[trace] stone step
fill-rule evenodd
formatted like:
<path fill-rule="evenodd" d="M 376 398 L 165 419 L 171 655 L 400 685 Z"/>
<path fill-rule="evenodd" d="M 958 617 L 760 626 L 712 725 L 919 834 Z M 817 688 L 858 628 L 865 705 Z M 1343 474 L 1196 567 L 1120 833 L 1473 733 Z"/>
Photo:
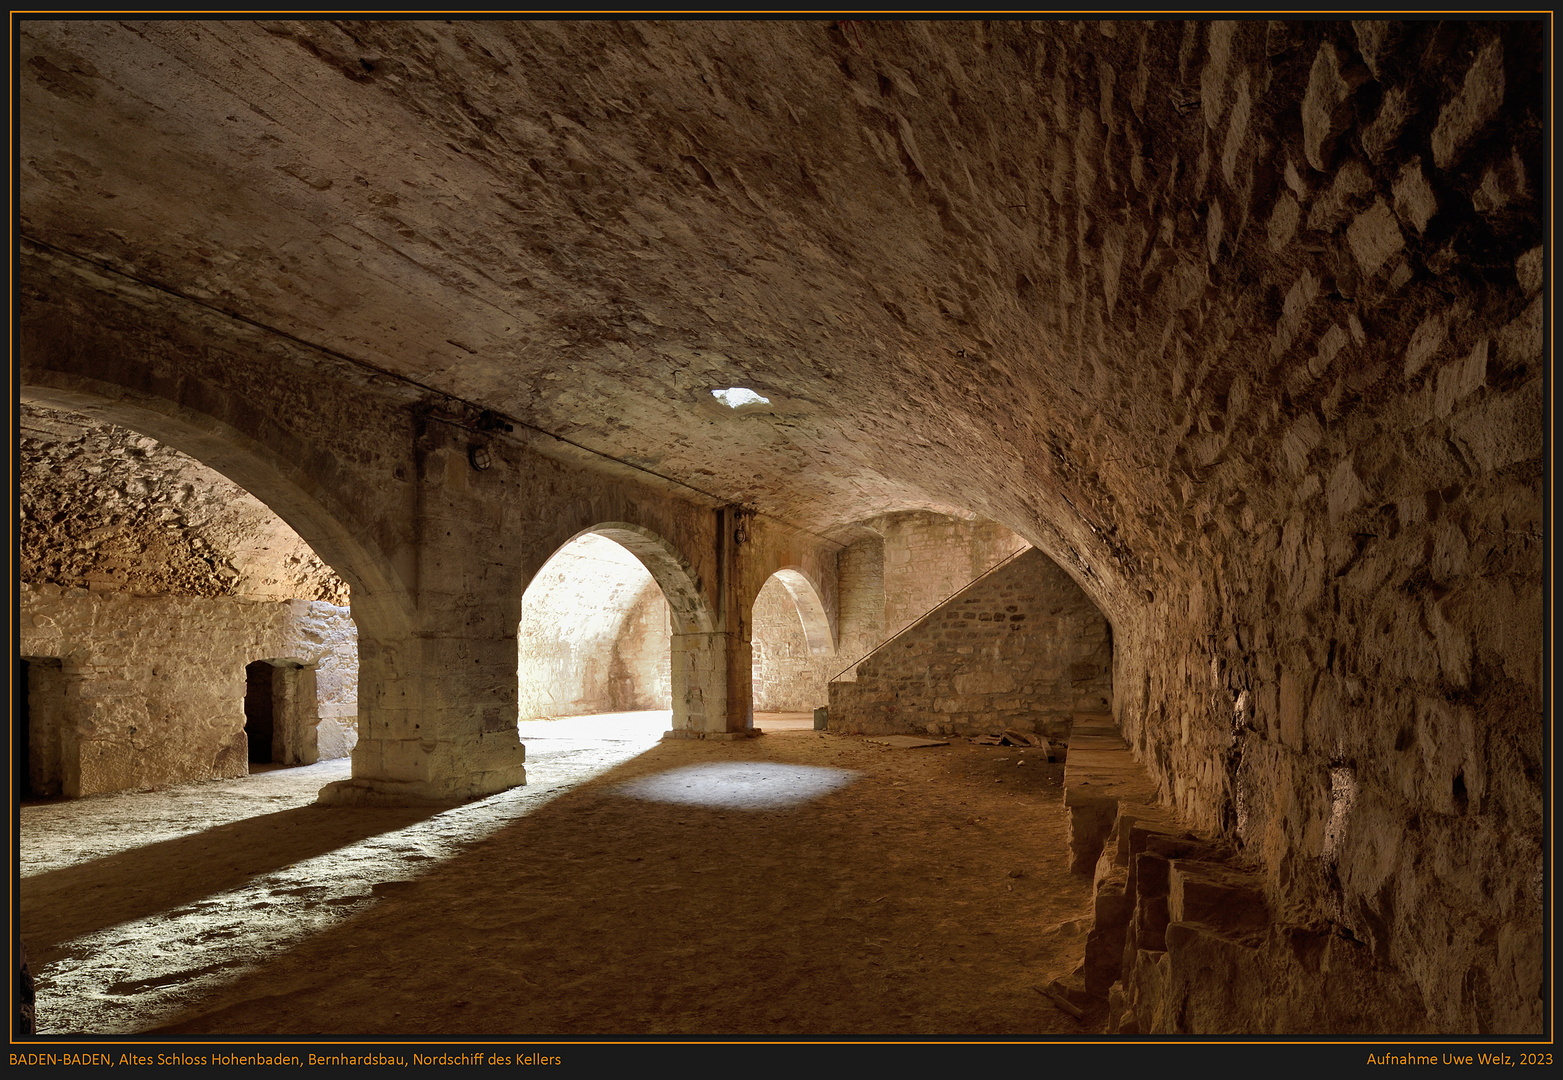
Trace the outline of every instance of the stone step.
<path fill-rule="evenodd" d="M 1070 837 L 1071 869 L 1079 874 L 1092 872 L 1123 804 L 1144 808 L 1155 803 L 1157 792 L 1155 785 L 1111 723 L 1110 719 L 1085 714 L 1076 716 L 1069 738 L 1064 778 L 1065 805 L 1070 815 Z"/>
<path fill-rule="evenodd" d="M 1137 878 L 1138 861 L 1147 857 L 1144 847 L 1153 839 L 1177 840 L 1177 822 L 1174 813 L 1160 806 L 1119 802 L 1095 866 L 1093 924 L 1087 939 L 1084 975 L 1088 989 L 1101 996 L 1121 977 L 1126 949 L 1134 948 L 1136 927 L 1143 922 L 1146 927 L 1145 937 L 1162 947 L 1157 936 L 1167 923 L 1165 912 L 1165 873 L 1156 873 L 1161 867 L 1151 868 L 1152 886 L 1162 898 L 1159 906 L 1142 913 Z M 1149 858 L 1167 862 L 1166 858 L 1150 853 Z"/>
<path fill-rule="evenodd" d="M 1173 812 L 1165 807 L 1120 802 L 1096 864 L 1093 892 L 1093 925 L 1088 934 L 1082 975 L 1089 991 L 1104 997 L 1149 957 L 1169 951 L 1169 935 L 1190 933 L 1190 927 L 1242 943 L 1265 931 L 1271 921 L 1258 874 L 1224 861 L 1231 853 L 1216 843 L 1184 830 Z"/>
<path fill-rule="evenodd" d="M 1171 922 L 1201 924 L 1226 933 L 1238 935 L 1262 932 L 1270 921 L 1268 908 L 1257 875 L 1242 870 L 1196 860 L 1174 859 L 1168 861 L 1168 911 Z"/>

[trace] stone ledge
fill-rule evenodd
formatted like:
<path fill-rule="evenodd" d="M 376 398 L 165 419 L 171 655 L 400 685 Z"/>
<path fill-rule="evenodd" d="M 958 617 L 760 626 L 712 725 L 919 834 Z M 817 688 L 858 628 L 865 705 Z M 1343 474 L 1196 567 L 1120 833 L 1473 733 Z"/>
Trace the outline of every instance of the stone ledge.
<path fill-rule="evenodd" d="M 350 779 L 329 784 L 321 789 L 314 805 L 364 807 L 417 807 L 454 806 L 484 798 L 526 783 L 525 768 L 517 766 L 513 769 L 491 771 L 460 779 L 439 782 Z"/>
<path fill-rule="evenodd" d="M 1165 949 L 1127 952 L 1123 982 L 1110 988 L 1108 1032 L 1122 1034 L 1306 1034 L 1413 1035 L 1433 1031 L 1424 1002 L 1405 976 L 1374 963 L 1369 949 L 1329 931 L 1274 925 L 1261 934 L 1236 934 L 1200 922 L 1173 922 L 1164 929 Z"/>
<path fill-rule="evenodd" d="M 1069 847 L 1073 872 L 1091 873 L 1124 805 L 1133 805 L 1139 819 L 1151 814 L 1157 793 L 1156 786 L 1119 735 L 1109 716 L 1077 715 L 1068 738 L 1064 780 L 1065 805 L 1070 815 Z"/>
<path fill-rule="evenodd" d="M 1107 1000 L 1109 1034 L 1382 1033 L 1387 1030 L 1410 1034 L 1427 1031 L 1431 1025 L 1419 993 L 1407 977 L 1376 962 L 1370 949 L 1324 927 L 1291 926 L 1274 922 L 1259 873 L 1239 863 L 1233 848 L 1184 830 L 1173 812 L 1166 808 L 1119 803 L 1095 864 L 1093 915 L 1081 973 L 1087 992 Z"/>

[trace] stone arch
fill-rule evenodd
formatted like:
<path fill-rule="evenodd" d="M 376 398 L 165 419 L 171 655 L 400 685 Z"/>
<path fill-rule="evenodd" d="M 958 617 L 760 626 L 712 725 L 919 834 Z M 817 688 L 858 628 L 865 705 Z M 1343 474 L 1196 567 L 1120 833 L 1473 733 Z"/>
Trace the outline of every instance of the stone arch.
<path fill-rule="evenodd" d="M 748 637 L 751 705 L 756 712 L 775 713 L 809 712 L 828 703 L 828 681 L 835 663 L 835 638 L 828 612 L 816 580 L 797 564 L 781 566 L 767 577 L 749 600 L 744 619 Z"/>
<path fill-rule="evenodd" d="M 81 413 L 141 433 L 186 454 L 248 491 L 296 532 L 352 589 L 352 614 L 362 633 L 404 633 L 410 626 L 415 604 L 399 573 L 358 524 L 326 482 L 300 467 L 290 455 L 214 415 L 154 394 L 78 375 L 31 368 L 24 372 L 19 397 L 25 402 Z"/>
<path fill-rule="evenodd" d="M 601 535 L 627 549 L 647 569 L 668 603 L 670 618 L 670 676 L 672 696 L 672 734 L 725 730 L 728 711 L 728 659 L 722 642 L 726 635 L 717 630 L 718 621 L 690 561 L 673 543 L 651 528 L 624 520 L 599 521 L 574 532 L 552 548 L 555 553 L 583 535 Z"/>
<path fill-rule="evenodd" d="M 818 586 L 798 567 L 783 567 L 772 574 L 786 590 L 797 609 L 811 655 L 818 657 L 834 655 L 836 648 L 835 635 Z"/>
<path fill-rule="evenodd" d="M 628 550 L 643 564 L 661 589 L 669 605 L 674 634 L 712 633 L 716 618 L 698 585 L 696 571 L 674 545 L 649 528 L 624 521 L 611 521 L 596 524 L 578 531 L 556 547 L 550 557 L 584 535 L 593 534 L 612 540 Z"/>
<path fill-rule="evenodd" d="M 611 538 L 588 531 L 558 548 L 532 577 L 522 595 L 518 658 L 518 716 L 523 719 L 669 709 L 671 612 L 662 588 L 638 557 Z"/>

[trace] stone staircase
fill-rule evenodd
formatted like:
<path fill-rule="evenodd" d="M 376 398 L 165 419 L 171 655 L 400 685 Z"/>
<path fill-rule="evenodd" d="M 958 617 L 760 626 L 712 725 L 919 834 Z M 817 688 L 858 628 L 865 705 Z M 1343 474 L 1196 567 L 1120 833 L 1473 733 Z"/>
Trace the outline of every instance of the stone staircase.
<path fill-rule="evenodd" d="M 1074 713 L 1107 711 L 1111 698 L 1111 642 L 1106 620 L 1068 575 L 1040 551 L 1029 547 L 990 569 L 858 660 L 829 685 L 829 729 L 854 734 L 980 735 L 1013 730 L 1061 742 L 1068 734 Z"/>

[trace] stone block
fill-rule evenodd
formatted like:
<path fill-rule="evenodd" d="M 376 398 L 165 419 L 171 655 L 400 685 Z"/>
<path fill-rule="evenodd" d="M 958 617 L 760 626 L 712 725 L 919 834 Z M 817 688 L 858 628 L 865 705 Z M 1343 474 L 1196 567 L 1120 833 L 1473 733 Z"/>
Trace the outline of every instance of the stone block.
<path fill-rule="evenodd" d="M 1178 859 L 1169 862 L 1169 918 L 1176 923 L 1197 923 L 1230 933 L 1251 933 L 1263 931 L 1269 924 L 1268 908 L 1259 883 L 1249 875 L 1210 863 Z"/>
<path fill-rule="evenodd" d="M 1443 312 L 1436 312 L 1423 319 L 1411 336 L 1404 353 L 1404 372 L 1407 378 L 1417 374 L 1444 345 L 1448 334 L 1448 315 Z"/>
<path fill-rule="evenodd" d="M 1134 943 L 1137 949 L 1151 951 L 1161 951 L 1166 949 L 1165 931 L 1171 920 L 1170 902 L 1166 895 L 1154 896 L 1142 896 L 1136 905 L 1131 928 Z"/>
<path fill-rule="evenodd" d="M 1529 303 L 1522 314 L 1504 326 L 1497 335 L 1496 356 L 1498 363 L 1507 370 L 1535 363 L 1540 360 L 1544 343 L 1542 298 L 1538 297 Z"/>
<path fill-rule="evenodd" d="M 1353 160 L 1345 162 L 1335 174 L 1329 186 L 1319 194 L 1310 208 L 1306 226 L 1310 231 L 1334 230 L 1345 219 L 1354 205 L 1358 205 L 1361 197 L 1373 189 L 1373 182 L 1362 162 Z"/>
<path fill-rule="evenodd" d="M 1350 100 L 1357 87 L 1368 78 L 1368 72 L 1362 66 L 1354 63 L 1331 42 L 1326 41 L 1318 48 L 1309 76 L 1302 104 L 1302 120 L 1304 152 L 1309 164 L 1317 171 L 1324 172 L 1330 169 L 1334 140 L 1351 121 Z"/>
<path fill-rule="evenodd" d="M 1422 170 L 1421 157 L 1413 159 L 1403 167 L 1393 186 L 1394 210 L 1401 221 L 1411 226 L 1419 233 L 1424 232 L 1428 223 L 1437 211 L 1437 202 L 1433 191 Z"/>
<path fill-rule="evenodd" d="M 1353 255 L 1365 276 L 1372 277 L 1390 257 L 1401 251 L 1404 246 L 1404 238 L 1388 205 L 1381 197 L 1367 210 L 1356 216 L 1347 230 L 1347 241 Z"/>
<path fill-rule="evenodd" d="M 1069 849 L 1071 870 L 1076 873 L 1092 873 L 1117 812 L 1117 801 L 1115 797 L 1077 791 L 1066 793 L 1066 806 L 1069 812 Z"/>
<path fill-rule="evenodd" d="M 1121 975 L 1124 944 L 1132 911 L 1126 890 L 1127 876 L 1121 868 L 1113 868 L 1104 877 L 1097 881 L 1093 901 L 1094 922 L 1086 941 L 1084 978 L 1087 991 L 1101 997 Z"/>
<path fill-rule="evenodd" d="M 1546 405 L 1541 378 L 1535 378 L 1525 385 L 1505 395 L 1493 397 L 1457 415 L 1451 424 L 1452 440 L 1483 470 L 1492 471 L 1514 462 L 1539 458 L 1542 452 L 1546 427 Z"/>
<path fill-rule="evenodd" d="M 1166 856 L 1150 851 L 1143 851 L 1133 856 L 1135 892 L 1138 898 L 1159 897 L 1168 895 L 1170 891 L 1170 873 L 1171 863 Z"/>
<path fill-rule="evenodd" d="M 1440 368 L 1436 377 L 1433 412 L 1436 417 L 1443 418 L 1449 415 L 1458 401 L 1472 393 L 1484 384 L 1488 360 L 1488 340 L 1483 338 L 1466 357 L 1446 364 Z"/>
<path fill-rule="evenodd" d="M 1544 248 L 1539 245 L 1517 257 L 1515 263 L 1516 279 L 1527 294 L 1533 294 L 1539 290 L 1544 280 L 1543 274 L 1544 268 L 1543 256 Z"/>
<path fill-rule="evenodd" d="M 1434 163 L 1438 169 L 1448 169 L 1455 161 L 1460 151 L 1494 116 L 1504 100 L 1505 86 L 1502 43 L 1495 39 L 1480 50 L 1466 74 L 1459 92 L 1441 108 L 1431 139 Z"/>
<path fill-rule="evenodd" d="M 1107 1029 L 1108 1033 L 1121 1034 L 1137 1033 L 1138 1029 L 1127 994 L 1121 982 L 1112 984 L 1108 992 L 1108 1014 Z"/>
<path fill-rule="evenodd" d="M 1303 685 L 1293 673 L 1283 671 L 1279 683 L 1279 735 L 1283 745 L 1296 750 L 1302 750 L 1306 703 Z"/>
<path fill-rule="evenodd" d="M 1375 164 L 1383 164 L 1395 147 L 1412 114 L 1412 106 L 1405 88 L 1396 86 L 1387 90 L 1372 121 L 1363 128 L 1361 136 L 1364 150 Z"/>

